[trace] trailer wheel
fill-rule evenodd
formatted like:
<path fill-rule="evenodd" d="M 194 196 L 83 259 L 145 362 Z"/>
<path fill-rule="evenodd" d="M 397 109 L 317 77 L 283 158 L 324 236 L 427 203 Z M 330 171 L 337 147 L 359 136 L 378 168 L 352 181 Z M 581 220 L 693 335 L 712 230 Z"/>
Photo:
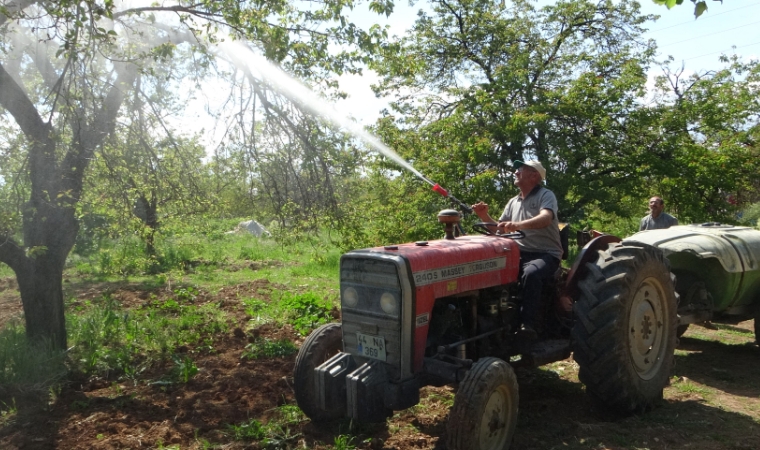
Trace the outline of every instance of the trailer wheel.
<path fill-rule="evenodd" d="M 342 329 L 340 323 L 329 323 L 318 328 L 309 335 L 300 348 L 295 362 L 294 375 L 294 388 L 296 401 L 301 410 L 314 422 L 326 422 L 338 419 L 345 416 L 346 405 L 335 405 L 327 410 L 320 408 L 317 401 L 315 374 L 315 368 L 342 350 Z"/>
<path fill-rule="evenodd" d="M 496 358 L 482 358 L 474 364 L 461 383 L 455 397 L 454 404 L 450 412 L 448 424 L 447 450 L 507 450 L 511 443 L 517 422 L 518 406 L 518 386 L 515 374 L 511 366 L 504 361 Z"/>
<path fill-rule="evenodd" d="M 677 340 L 677 297 L 674 280 L 668 261 L 659 250 L 651 246 L 626 241 L 610 244 L 607 250 L 600 251 L 596 263 L 586 263 L 587 275 L 579 284 L 580 295 L 574 307 L 576 319 L 572 334 L 574 343 L 574 357 L 580 366 L 579 377 L 591 395 L 616 411 L 623 413 L 646 411 L 662 399 L 663 388 L 667 385 L 674 359 L 674 351 Z"/>

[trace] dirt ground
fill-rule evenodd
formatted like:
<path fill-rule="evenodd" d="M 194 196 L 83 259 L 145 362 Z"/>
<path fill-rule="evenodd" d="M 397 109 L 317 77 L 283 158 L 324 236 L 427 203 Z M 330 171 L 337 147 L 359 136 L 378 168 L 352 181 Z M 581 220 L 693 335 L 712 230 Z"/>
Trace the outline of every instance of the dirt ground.
<path fill-rule="evenodd" d="M 17 392 L 0 398 L 4 405 L 16 404 L 15 412 L 0 417 L 0 449 L 133 449 L 156 448 L 192 449 L 213 448 L 236 449 L 266 447 L 260 442 L 235 441 L 231 436 L 229 424 L 243 424 L 253 418 L 265 423 L 275 415 L 278 406 L 295 404 L 292 377 L 295 356 L 252 360 L 240 358 L 246 344 L 256 337 L 287 338 L 299 345 L 303 340 L 289 327 L 263 326 L 249 330 L 248 319 L 237 299 L 247 292 L 255 292 L 263 281 L 223 289 L 216 294 L 202 293 L 202 300 L 216 302 L 236 318 L 238 326 L 215 340 L 213 352 L 187 348 L 200 370 L 187 384 L 162 384 L 149 381 L 160 379 L 167 367 L 154 367 L 137 382 L 103 378 L 71 379 L 59 393 L 48 395 L 44 400 Z M 718 324 L 710 328 L 692 326 L 679 345 L 673 377 L 662 405 L 649 413 L 631 417 L 617 417 L 590 400 L 577 380 L 577 365 L 570 359 L 538 369 L 519 369 L 520 416 L 512 449 L 760 449 L 760 352 L 754 343 L 752 321 L 731 325 Z M 396 414 L 384 424 L 350 428 L 348 423 L 317 427 L 306 419 L 290 425 L 280 441 L 268 443 L 268 448 L 345 448 L 409 450 L 416 449 L 444 449 L 448 413 L 452 400 L 453 388 L 424 388 L 422 404 Z M 76 293 L 79 300 L 98 295 L 106 288 L 127 307 L 137 307 L 150 296 L 127 286 L 91 286 Z M 0 282 L 0 323 L 21 314 L 21 304 L 11 279 Z M 351 434 L 350 446 L 341 446 L 336 439 Z"/>

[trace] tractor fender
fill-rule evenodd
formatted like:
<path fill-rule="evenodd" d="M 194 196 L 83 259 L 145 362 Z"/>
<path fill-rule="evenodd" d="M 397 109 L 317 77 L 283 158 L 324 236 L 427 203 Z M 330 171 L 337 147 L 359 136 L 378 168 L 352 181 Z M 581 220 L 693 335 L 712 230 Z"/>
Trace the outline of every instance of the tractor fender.
<path fill-rule="evenodd" d="M 586 263 L 596 261 L 598 251 L 607 249 L 608 245 L 612 243 L 621 242 L 622 239 L 616 236 L 606 234 L 602 234 L 588 242 L 581 250 L 575 260 L 567 276 L 566 281 L 560 293 L 560 302 L 563 309 L 571 310 L 573 304 L 578 296 L 578 282 L 583 279 L 586 271 Z"/>

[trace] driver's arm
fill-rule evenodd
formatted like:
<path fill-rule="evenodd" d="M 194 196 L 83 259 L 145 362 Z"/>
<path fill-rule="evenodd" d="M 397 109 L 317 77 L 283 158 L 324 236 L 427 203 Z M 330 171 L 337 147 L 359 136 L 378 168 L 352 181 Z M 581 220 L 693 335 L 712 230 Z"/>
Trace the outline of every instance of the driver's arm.
<path fill-rule="evenodd" d="M 549 209 L 541 209 L 538 215 L 526 220 L 517 222 L 499 222 L 498 227 L 499 231 L 510 232 L 519 230 L 538 229 L 544 228 L 551 225 L 553 217 L 553 211 Z"/>
<path fill-rule="evenodd" d="M 488 228 L 493 232 L 495 232 L 497 228 L 497 220 L 493 219 L 489 214 L 489 206 L 483 202 L 479 202 L 471 206 L 472 209 L 482 222 L 486 223 Z"/>

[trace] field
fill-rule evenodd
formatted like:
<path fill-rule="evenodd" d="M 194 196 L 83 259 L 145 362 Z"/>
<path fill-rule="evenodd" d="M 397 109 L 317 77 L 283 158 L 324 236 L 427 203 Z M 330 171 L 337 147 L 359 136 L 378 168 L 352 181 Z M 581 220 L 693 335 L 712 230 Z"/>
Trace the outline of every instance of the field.
<path fill-rule="evenodd" d="M 69 369 L 64 376 L 53 372 L 54 380 L 31 381 L 32 373 L 44 372 L 44 362 L 26 376 L 28 381 L 6 379 L 0 386 L 0 448 L 5 449 L 242 449 L 246 448 L 385 449 L 444 449 L 448 412 L 454 396 L 453 388 L 425 388 L 421 404 L 396 414 L 382 425 L 355 425 L 347 422 L 315 427 L 295 405 L 292 382 L 295 354 L 309 328 L 320 322 L 339 319 L 339 311 L 332 306 L 337 300 L 337 268 L 335 255 L 320 258 L 283 251 L 279 259 L 222 260 L 214 264 L 195 264 L 181 275 L 154 278 L 107 280 L 73 274 L 65 283 L 71 350 L 65 364 Z M 519 369 L 520 417 L 512 449 L 757 449 L 760 438 L 760 358 L 751 323 L 692 325 L 679 342 L 674 371 L 662 405 L 647 414 L 620 418 L 590 400 L 577 378 L 577 365 L 570 359 L 537 369 Z M 6 341 L 17 330 L 22 307 L 12 276 L 0 278 L 0 319 Z M 291 315 L 286 308 L 294 308 L 300 312 Z M 160 339 L 162 329 L 172 331 Z"/>

